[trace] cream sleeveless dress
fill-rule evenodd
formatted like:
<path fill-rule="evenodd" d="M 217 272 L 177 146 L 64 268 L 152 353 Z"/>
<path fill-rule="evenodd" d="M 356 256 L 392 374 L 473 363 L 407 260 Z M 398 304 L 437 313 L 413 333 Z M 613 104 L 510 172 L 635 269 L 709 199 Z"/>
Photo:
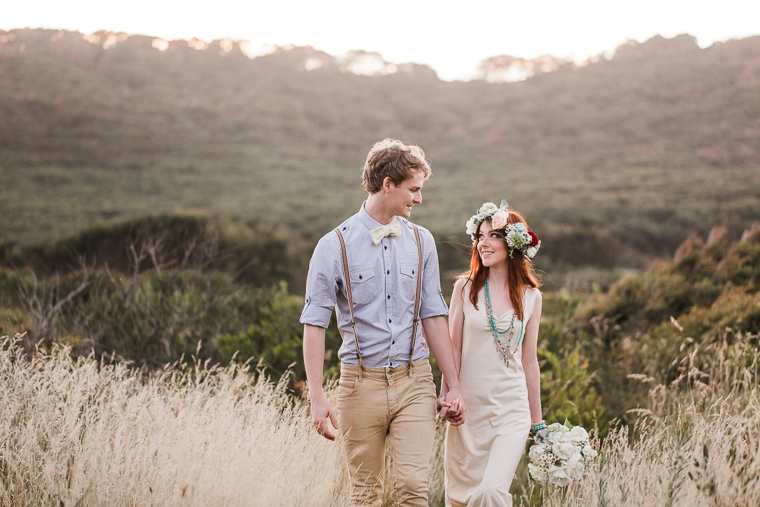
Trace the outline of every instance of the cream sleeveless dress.
<path fill-rule="evenodd" d="M 521 360 L 525 329 L 534 307 L 537 289 L 528 288 L 524 297 L 524 322 L 514 321 L 518 333 L 522 327 L 523 338 L 508 367 L 500 358 L 489 323 L 484 297 L 479 298 L 477 311 L 469 300 L 469 289 L 471 284 L 467 283 L 464 290 L 464 317 L 460 379 L 462 393 L 467 409 L 464 425 L 447 427 L 444 464 L 447 507 L 500 507 L 513 505 L 509 490 L 515 472 L 525 448 L 531 424 L 526 382 Z M 514 310 L 510 310 L 499 316 L 493 315 L 498 330 L 508 329 Z"/>

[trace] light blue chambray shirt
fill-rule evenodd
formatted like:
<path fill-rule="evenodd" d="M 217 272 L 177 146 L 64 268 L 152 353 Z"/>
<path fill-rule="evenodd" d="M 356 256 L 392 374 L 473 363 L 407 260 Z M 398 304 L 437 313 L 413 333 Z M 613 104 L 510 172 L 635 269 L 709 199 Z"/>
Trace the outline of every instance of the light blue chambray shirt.
<path fill-rule="evenodd" d="M 370 231 L 383 225 L 371 218 L 362 205 L 360 211 L 339 226 L 345 240 L 350 271 L 356 327 L 363 364 L 368 367 L 395 367 L 408 362 L 410 353 L 418 266 L 418 252 L 413 227 L 406 219 L 395 217 L 401 224 L 401 234 L 395 238 L 387 237 L 375 246 L 370 238 Z M 338 352 L 341 362 L 358 366 L 345 287 L 340 244 L 337 234 L 332 231 L 320 239 L 311 258 L 306 287 L 305 305 L 300 319 L 301 323 L 327 328 L 334 308 L 343 342 Z M 448 315 L 448 308 L 441 292 L 437 252 L 433 236 L 427 229 L 418 226 L 422 245 L 423 265 L 420 319 Z M 418 325 L 413 362 L 429 357 L 427 346 L 422 337 L 422 326 Z"/>

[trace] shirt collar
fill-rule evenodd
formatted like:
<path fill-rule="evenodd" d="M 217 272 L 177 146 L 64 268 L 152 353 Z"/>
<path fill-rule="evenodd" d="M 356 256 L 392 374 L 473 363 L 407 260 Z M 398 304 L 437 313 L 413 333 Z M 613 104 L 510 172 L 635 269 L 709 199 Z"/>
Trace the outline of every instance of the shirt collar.
<path fill-rule="evenodd" d="M 361 206 L 359 211 L 358 216 L 360 220 L 370 231 L 378 228 L 384 226 L 369 215 L 365 208 L 366 200 Z M 397 220 L 397 217 L 394 217 L 391 221 Z"/>

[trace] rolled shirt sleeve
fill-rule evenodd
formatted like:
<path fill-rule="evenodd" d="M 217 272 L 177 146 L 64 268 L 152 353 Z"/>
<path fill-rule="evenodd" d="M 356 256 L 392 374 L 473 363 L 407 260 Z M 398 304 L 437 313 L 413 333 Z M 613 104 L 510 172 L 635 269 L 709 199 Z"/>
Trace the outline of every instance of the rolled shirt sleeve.
<path fill-rule="evenodd" d="M 326 328 L 328 327 L 337 300 L 338 278 L 336 270 L 340 268 L 340 263 L 341 256 L 337 236 L 333 234 L 324 237 L 319 241 L 310 260 L 306 286 L 305 304 L 300 319 L 300 323 Z"/>
<path fill-rule="evenodd" d="M 424 319 L 437 316 L 444 316 L 448 315 L 448 307 L 444 299 L 441 288 L 439 265 L 436 245 L 432 234 L 425 228 L 419 227 L 423 248 L 423 278 L 421 298 L 420 319 Z"/>

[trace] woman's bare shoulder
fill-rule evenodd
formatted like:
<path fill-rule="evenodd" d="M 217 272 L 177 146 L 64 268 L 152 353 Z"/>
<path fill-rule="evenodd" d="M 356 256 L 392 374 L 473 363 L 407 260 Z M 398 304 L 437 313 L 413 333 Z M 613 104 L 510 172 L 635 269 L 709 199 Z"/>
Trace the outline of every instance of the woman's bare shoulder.
<path fill-rule="evenodd" d="M 460 295 L 463 295 L 463 291 L 471 285 L 471 281 L 469 277 L 465 276 L 461 276 L 456 279 L 452 292 L 452 297 Z"/>

